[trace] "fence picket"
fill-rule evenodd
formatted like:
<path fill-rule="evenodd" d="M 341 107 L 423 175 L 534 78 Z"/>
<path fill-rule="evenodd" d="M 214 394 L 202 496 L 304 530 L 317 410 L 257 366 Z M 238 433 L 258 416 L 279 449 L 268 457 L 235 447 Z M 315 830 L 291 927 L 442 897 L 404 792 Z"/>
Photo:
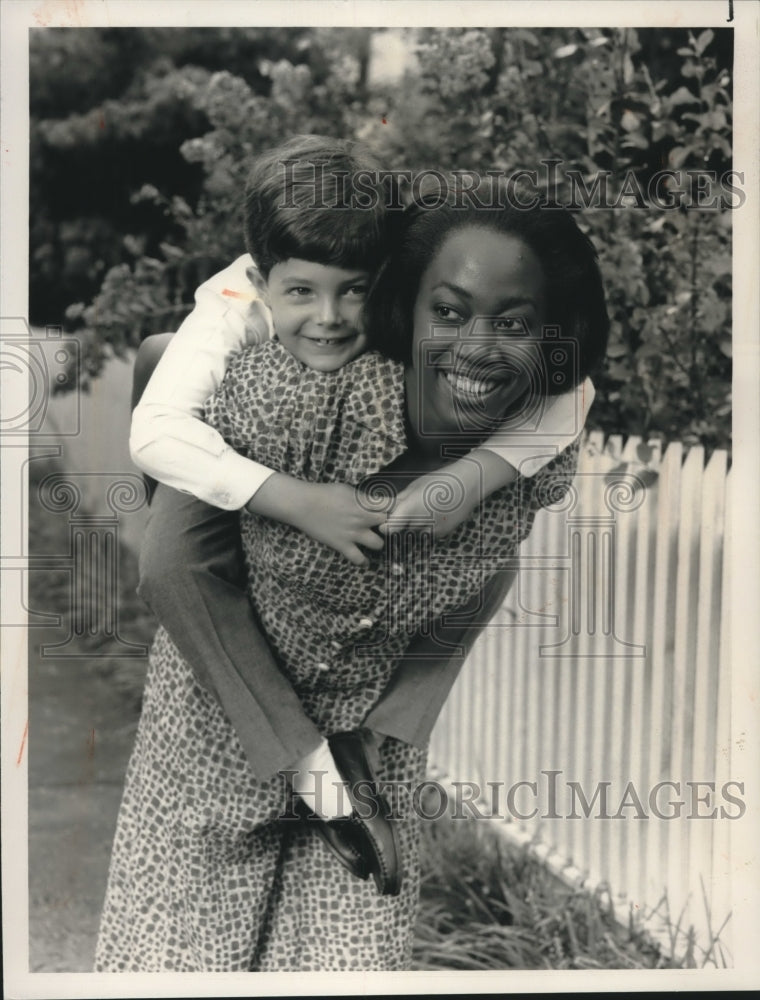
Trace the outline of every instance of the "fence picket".
<path fill-rule="evenodd" d="M 715 749 L 717 730 L 718 690 L 720 662 L 721 577 L 724 536 L 726 466 L 726 454 L 716 450 L 706 467 L 702 484 L 702 512 L 699 536 L 700 553 L 698 603 L 696 613 L 696 642 L 694 675 L 693 750 L 691 772 L 694 780 L 713 783 L 708 806 L 697 803 L 697 815 L 706 815 L 719 808 L 719 795 L 715 795 Z M 691 852 L 695 858 L 712 857 L 715 821 L 690 823 Z M 712 872 L 700 871 L 698 865 L 690 865 L 689 895 L 693 899 L 700 899 L 702 894 L 701 878 L 712 880 Z M 705 914 L 699 909 L 699 924 L 703 934 L 709 931 Z M 702 793 L 711 791 L 709 785 L 700 789 Z"/>
<path fill-rule="evenodd" d="M 670 780 L 671 736 L 672 659 L 674 648 L 673 624 L 675 620 L 675 585 L 678 545 L 678 521 L 680 505 L 682 445 L 672 442 L 663 457 L 657 518 L 654 577 L 654 608 L 651 637 L 651 655 L 649 663 L 649 687 L 645 697 L 645 723 L 649 721 L 649 727 L 634 735 L 634 740 L 650 740 L 647 788 L 652 789 L 660 780 Z M 649 822 L 646 827 L 641 864 L 648 877 L 646 891 L 639 878 L 638 889 L 650 895 L 667 883 L 667 829 L 660 823 Z"/>
<path fill-rule="evenodd" d="M 670 691 L 668 706 L 670 745 L 669 779 L 678 783 L 685 799 L 687 790 L 686 783 L 692 775 L 692 743 L 694 732 L 694 689 L 698 600 L 700 528 L 704 455 L 702 447 L 692 447 L 688 454 L 682 468 L 676 575 L 676 594 L 675 619 L 672 625 L 674 650 Z M 688 893 L 690 839 L 693 823 L 689 822 L 682 827 L 667 822 L 669 889 L 669 906 L 680 909 L 686 901 Z"/>
<path fill-rule="evenodd" d="M 730 471 L 726 478 L 724 534 L 721 569 L 721 602 L 719 662 L 716 708 L 716 734 L 714 750 L 716 788 L 723 789 L 731 779 L 732 752 L 731 715 L 732 708 L 731 603 L 731 569 L 730 558 L 732 547 L 732 479 Z M 712 858 L 710 896 L 712 929 L 715 933 L 732 909 L 731 888 L 734 876 L 731 863 L 731 836 L 734 824 L 725 820 L 715 824 Z M 724 945 L 730 952 L 732 928 L 730 922 L 720 937 Z M 725 805 L 731 817 L 736 818 L 739 810 L 727 801 Z M 732 795 L 738 796 L 738 789 L 732 787 Z"/>

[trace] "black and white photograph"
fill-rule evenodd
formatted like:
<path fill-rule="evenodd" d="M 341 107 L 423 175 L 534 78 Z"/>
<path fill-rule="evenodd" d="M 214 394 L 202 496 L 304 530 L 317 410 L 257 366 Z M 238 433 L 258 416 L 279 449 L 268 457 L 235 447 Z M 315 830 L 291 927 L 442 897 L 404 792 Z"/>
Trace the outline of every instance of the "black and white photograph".
<path fill-rule="evenodd" d="M 760 752 L 760 317 L 757 276 L 760 271 L 760 7 L 755 2 L 339 2 L 8 0 L 2 6 L 0 301 L 3 995 L 15 998 L 347 995 L 745 989 L 760 987 Z"/>

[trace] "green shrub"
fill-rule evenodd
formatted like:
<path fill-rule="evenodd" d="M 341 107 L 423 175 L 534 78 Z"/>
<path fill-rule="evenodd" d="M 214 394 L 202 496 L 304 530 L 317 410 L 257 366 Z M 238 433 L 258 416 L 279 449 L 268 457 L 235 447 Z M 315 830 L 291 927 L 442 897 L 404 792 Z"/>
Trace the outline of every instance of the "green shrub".
<path fill-rule="evenodd" d="M 241 195 L 249 157 L 297 130 L 363 138 L 392 169 L 536 169 L 541 161 L 558 160 L 556 196 L 569 199 L 569 171 L 590 191 L 603 173 L 616 208 L 588 208 L 579 219 L 599 249 L 612 322 L 610 345 L 590 425 L 605 430 L 728 448 L 730 439 L 731 315 L 731 208 L 744 199 L 740 191 L 715 207 L 665 208 L 650 204 L 648 187 L 663 169 L 712 171 L 720 179 L 731 167 L 731 32 L 615 29 L 473 29 L 423 29 L 405 36 L 416 48 L 416 61 L 400 79 L 374 84 L 368 76 L 372 30 L 247 29 L 236 48 L 227 34 L 218 35 L 221 57 L 212 58 L 214 33 L 102 33 L 100 48 L 135 51 L 138 68 L 130 77 L 119 60 L 102 99 L 74 115 L 56 107 L 39 55 L 36 62 L 38 116 L 33 116 L 33 191 L 43 201 L 52 162 L 91 162 L 132 149 L 144 158 L 117 187 L 122 199 L 102 219 L 86 213 L 56 227 L 42 211 L 32 227 L 32 268 L 53 290 L 61 274 L 96 291 L 68 308 L 65 325 L 79 332 L 85 346 L 87 377 L 96 375 L 109 352 L 120 353 L 156 330 L 175 328 L 191 307 L 196 285 L 243 250 L 240 222 Z M 48 62 L 57 49 L 46 41 Z"/>

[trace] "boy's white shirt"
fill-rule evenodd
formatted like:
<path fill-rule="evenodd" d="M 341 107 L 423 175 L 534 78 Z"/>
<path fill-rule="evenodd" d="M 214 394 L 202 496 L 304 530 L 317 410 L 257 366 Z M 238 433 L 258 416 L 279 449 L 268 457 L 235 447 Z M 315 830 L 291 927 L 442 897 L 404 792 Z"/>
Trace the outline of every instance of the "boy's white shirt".
<path fill-rule="evenodd" d="M 172 338 L 155 369 L 132 416 L 130 450 L 133 461 L 145 473 L 166 484 L 219 508 L 231 510 L 241 509 L 274 471 L 237 453 L 202 418 L 205 404 L 221 383 L 232 357 L 247 347 L 265 342 L 273 336 L 271 313 L 246 273 L 256 265 L 247 253 L 202 284 L 195 293 L 195 307 Z M 480 447 L 492 450 L 524 475 L 533 475 L 579 435 L 594 397 L 593 385 L 588 377 L 579 387 L 550 401 L 536 430 L 519 432 L 499 431 Z"/>
<path fill-rule="evenodd" d="M 131 418 L 130 451 L 134 463 L 153 478 L 220 508 L 233 511 L 242 507 L 274 471 L 238 454 L 202 418 L 206 402 L 220 386 L 232 357 L 248 346 L 264 343 L 273 336 L 270 311 L 245 273 L 254 264 L 247 253 L 202 284 L 195 293 L 195 307 L 172 338 L 155 369 Z"/>

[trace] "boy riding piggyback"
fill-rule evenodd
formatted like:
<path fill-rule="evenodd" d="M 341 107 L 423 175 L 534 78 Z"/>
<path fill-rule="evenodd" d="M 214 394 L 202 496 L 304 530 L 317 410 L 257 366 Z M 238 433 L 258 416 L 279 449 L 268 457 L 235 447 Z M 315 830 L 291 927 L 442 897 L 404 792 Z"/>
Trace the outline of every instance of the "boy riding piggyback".
<path fill-rule="evenodd" d="M 287 769 L 293 776 L 293 787 L 327 820 L 347 815 L 351 807 L 338 790 L 343 776 L 326 740 L 306 714 L 268 647 L 247 598 L 237 512 L 243 509 L 291 525 L 361 566 L 368 561 L 364 550 L 383 550 L 385 530 L 431 514 L 425 502 L 434 473 L 426 475 L 399 494 L 391 523 L 363 503 L 352 484 L 307 481 L 267 467 L 236 452 L 202 418 L 206 401 L 217 391 L 232 359 L 247 347 L 276 339 L 298 364 L 322 372 L 338 372 L 370 349 L 396 359 L 399 345 L 370 343 L 361 317 L 365 298 L 389 248 L 400 197 L 390 174 L 355 143 L 316 136 L 298 136 L 256 159 L 251 169 L 244 202 L 247 252 L 197 290 L 195 308 L 173 337 L 152 337 L 141 347 L 136 373 L 138 387 L 156 366 L 134 412 L 130 442 L 133 459 L 144 472 L 159 481 L 143 546 L 140 591 L 199 679 L 217 697 L 237 733 L 255 776 L 265 778 Z M 522 475 L 533 474 L 578 435 L 576 412 L 588 411 L 594 391 L 589 383 L 551 401 L 532 436 L 500 432 L 483 446 L 500 460 L 488 463 L 489 474 L 472 477 L 472 462 L 448 464 L 447 476 L 461 472 L 465 495 L 461 507 L 435 525 L 438 535 L 453 531 L 486 496 Z M 445 698 L 434 686 L 451 687 L 453 673 L 442 670 L 424 687 L 396 682 L 376 708 L 383 725 L 373 732 L 373 710 L 364 723 L 377 741 L 388 735 L 411 743 L 421 740 L 418 722 L 428 702 L 442 704 Z M 352 184 L 361 177 L 361 193 Z"/>

